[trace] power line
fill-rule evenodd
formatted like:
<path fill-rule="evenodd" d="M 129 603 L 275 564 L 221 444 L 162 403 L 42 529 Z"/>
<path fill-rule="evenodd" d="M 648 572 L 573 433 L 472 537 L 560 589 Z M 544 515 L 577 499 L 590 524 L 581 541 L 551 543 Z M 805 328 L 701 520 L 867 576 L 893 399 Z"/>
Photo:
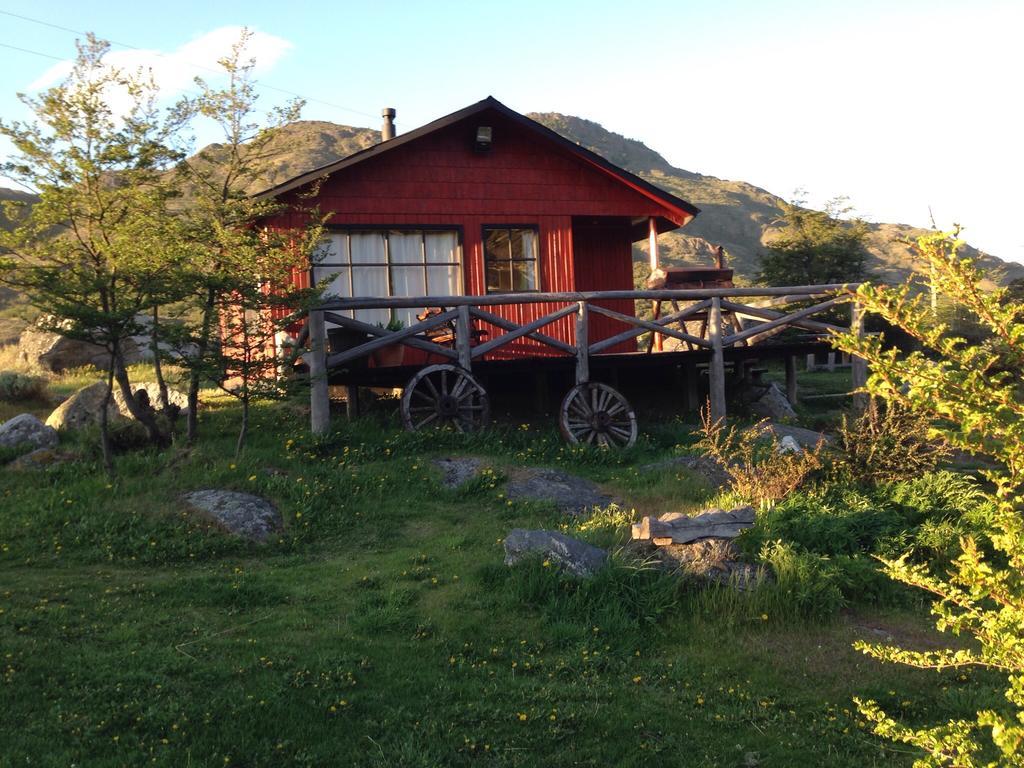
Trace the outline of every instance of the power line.
<path fill-rule="evenodd" d="M 331 107 L 336 109 L 374 119 L 375 115 L 321 99 L 305 96 L 297 92 L 275 86 L 255 79 L 253 83 L 264 89 L 277 92 L 301 99 L 308 103 L 315 103 Z M 0 14 L 9 17 L 80 36 L 86 36 L 88 33 L 10 11 L 0 10 Z M 6 44 L 0 43 L 0 46 L 59 61 L 65 61 L 67 57 L 59 57 Z M 223 74 L 222 70 L 193 62 L 186 61 L 185 63 L 197 69 L 217 74 Z M 113 40 L 107 40 L 110 44 L 131 50 L 140 51 L 145 50 L 137 46 Z M 169 58 L 165 53 L 155 50 L 151 52 L 162 58 Z"/>
<path fill-rule="evenodd" d="M 44 53 L 32 50 L 11 45 L 4 43 L 0 43 L 0 47 L 7 48 L 13 50 L 38 56 L 57 61 L 64 61 L 67 59 L 63 57 L 54 56 Z"/>

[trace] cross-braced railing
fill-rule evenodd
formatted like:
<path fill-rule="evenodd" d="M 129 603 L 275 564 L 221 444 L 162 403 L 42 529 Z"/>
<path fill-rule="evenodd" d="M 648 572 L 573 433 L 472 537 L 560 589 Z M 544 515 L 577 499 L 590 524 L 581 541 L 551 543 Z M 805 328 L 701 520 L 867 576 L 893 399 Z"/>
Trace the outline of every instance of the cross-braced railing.
<path fill-rule="evenodd" d="M 711 415 L 717 419 L 725 416 L 725 349 L 759 344 L 792 327 L 821 336 L 848 329 L 819 317 L 849 299 L 857 285 L 834 284 L 813 286 L 724 288 L 512 294 L 479 296 L 361 297 L 329 300 L 310 312 L 308 328 L 311 348 L 310 371 L 313 382 L 313 431 L 327 428 L 327 373 L 332 369 L 399 343 L 448 361 L 470 374 L 473 363 L 517 341 L 528 339 L 536 344 L 575 358 L 577 386 L 590 382 L 590 358 L 647 333 L 677 340 L 687 350 L 710 350 L 709 374 Z M 395 330 L 367 323 L 344 314 L 361 310 L 421 309 L 438 308 L 413 325 Z M 672 312 L 652 320 L 609 309 L 600 303 L 618 300 L 647 300 L 670 304 Z M 326 322 L 365 335 L 365 340 L 347 349 L 327 354 Z M 554 309 L 530 321 L 517 323 L 492 311 L 505 305 L 557 305 Z M 588 331 L 591 312 L 625 324 L 627 328 L 607 338 L 590 341 Z M 569 316 L 575 318 L 572 344 L 541 330 Z M 504 332 L 483 341 L 473 328 L 482 323 Z M 854 386 L 862 384 L 867 374 L 857 370 L 855 361 Z M 860 329 L 860 319 L 855 310 L 851 316 L 851 328 Z M 439 330 L 447 330 L 445 344 L 436 340 Z"/>

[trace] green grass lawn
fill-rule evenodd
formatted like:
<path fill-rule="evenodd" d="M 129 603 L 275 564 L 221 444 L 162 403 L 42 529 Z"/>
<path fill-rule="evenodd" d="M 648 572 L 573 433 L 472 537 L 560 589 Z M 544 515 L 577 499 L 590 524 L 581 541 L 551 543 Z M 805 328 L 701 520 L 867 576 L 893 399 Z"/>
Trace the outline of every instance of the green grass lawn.
<path fill-rule="evenodd" d="M 698 509 L 712 494 L 686 473 L 639 473 L 637 467 L 689 445 L 686 427 L 665 425 L 623 454 L 566 448 L 551 427 L 498 427 L 481 436 L 405 434 L 380 417 L 338 426 L 328 439 L 312 441 L 300 403 L 257 408 L 246 455 L 233 462 L 235 407 L 216 401 L 207 410 L 197 448 L 122 455 L 113 483 L 102 476 L 94 449 L 79 445 L 84 460 L 37 473 L 0 473 L 0 766 L 442 766 L 869 766 L 910 765 L 914 755 L 869 735 L 855 712 L 852 696 L 875 698 L 896 716 L 921 724 L 969 714 L 998 700 L 997 687 L 986 676 L 925 673 L 883 666 L 852 650 L 853 640 L 891 637 L 908 644 L 935 645 L 939 639 L 920 605 L 895 609 L 856 603 L 829 622 L 796 621 L 782 616 L 716 610 L 717 600 L 619 560 L 610 576 L 580 587 L 537 563 L 512 571 L 502 566 L 502 538 L 512 526 L 580 529 L 540 503 L 512 503 L 503 496 L 502 472 L 520 465 L 555 466 L 595 479 L 638 510 Z M 219 534 L 181 509 L 179 494 L 207 486 L 252 492 L 274 500 L 285 517 L 285 533 L 263 547 Z M 496 471 L 458 490 L 443 489 L 432 456 L 484 456 Z M 582 535 L 604 544 L 622 538 L 622 529 L 584 525 Z"/>

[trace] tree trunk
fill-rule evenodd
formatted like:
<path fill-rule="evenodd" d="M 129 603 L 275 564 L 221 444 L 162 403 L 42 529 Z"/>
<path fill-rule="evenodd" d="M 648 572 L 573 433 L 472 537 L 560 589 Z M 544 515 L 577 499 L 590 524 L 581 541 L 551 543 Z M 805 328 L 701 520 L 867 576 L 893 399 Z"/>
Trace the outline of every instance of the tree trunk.
<path fill-rule="evenodd" d="M 240 430 L 236 444 L 235 459 L 236 463 L 240 459 L 241 455 L 247 435 L 249 419 L 249 397 L 247 393 L 241 397 L 242 407 L 242 416 Z"/>
<path fill-rule="evenodd" d="M 106 373 L 106 389 L 100 413 L 101 451 L 104 470 L 109 479 L 114 477 L 114 469 L 112 457 L 112 451 L 109 438 L 109 409 L 113 394 L 114 370 L 117 353 L 115 347 L 111 347 L 111 351 Z"/>
<path fill-rule="evenodd" d="M 152 312 L 151 341 L 151 349 L 153 356 L 155 376 L 159 392 L 159 407 L 165 413 L 169 413 L 169 402 L 168 389 L 162 372 L 161 357 L 159 346 L 159 310 L 158 306 L 154 306 Z"/>
<path fill-rule="evenodd" d="M 155 418 L 155 413 L 151 407 L 144 406 L 136 400 L 131 388 L 131 384 L 120 351 L 114 354 L 113 375 L 117 382 L 126 406 L 131 416 L 145 427 L 149 439 L 154 445 L 163 446 L 167 445 L 167 437 L 160 431 Z"/>
<path fill-rule="evenodd" d="M 206 299 L 204 305 L 200 335 L 196 345 L 196 358 L 191 369 L 188 396 L 187 431 L 187 442 L 192 445 L 197 437 L 198 425 L 197 421 L 199 392 L 202 377 L 201 372 L 209 346 L 216 295 L 216 290 L 211 287 L 207 289 Z"/>

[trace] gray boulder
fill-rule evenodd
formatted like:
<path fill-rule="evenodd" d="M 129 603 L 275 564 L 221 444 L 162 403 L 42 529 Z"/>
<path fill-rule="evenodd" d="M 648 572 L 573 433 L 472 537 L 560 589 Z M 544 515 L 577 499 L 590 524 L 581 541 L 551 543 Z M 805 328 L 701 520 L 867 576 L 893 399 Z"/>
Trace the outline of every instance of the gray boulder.
<path fill-rule="evenodd" d="M 780 388 L 775 383 L 771 383 L 765 390 L 763 394 L 751 403 L 751 408 L 754 413 L 770 418 L 779 420 L 796 418 L 797 414 Z"/>
<path fill-rule="evenodd" d="M 184 494 L 181 499 L 194 510 L 210 518 L 231 533 L 256 542 L 264 542 L 272 535 L 282 530 L 283 524 L 280 514 L 270 502 L 260 497 L 250 494 L 223 490 L 205 489 Z"/>
<path fill-rule="evenodd" d="M 523 469 L 514 473 L 507 485 L 507 495 L 509 499 L 518 499 L 553 502 L 565 514 L 583 514 L 595 506 L 606 506 L 612 503 L 613 498 L 606 494 L 601 493 L 597 485 L 586 479 L 555 470 L 547 469 Z"/>
<path fill-rule="evenodd" d="M 588 578 L 608 564 L 608 553 L 604 550 L 555 531 L 539 530 L 513 529 L 504 539 L 505 564 L 511 566 L 531 557 L 543 557 L 553 562 L 566 571 L 578 577 Z"/>
<path fill-rule="evenodd" d="M 106 393 L 106 384 L 101 381 L 78 390 L 47 417 L 46 424 L 56 429 L 76 430 L 99 423 L 102 406 Z M 120 389 L 115 386 L 112 400 L 108 408 L 108 420 L 113 421 L 119 419 L 130 419 L 131 415 Z M 140 392 L 145 392 L 152 407 L 159 410 L 159 388 L 155 382 L 144 382 L 132 385 L 134 396 L 138 398 Z M 168 399 L 171 404 L 177 406 L 184 413 L 187 409 L 187 396 L 183 393 L 169 389 Z"/>
<path fill-rule="evenodd" d="M 477 476 L 482 466 L 480 459 L 462 457 L 460 458 L 447 458 L 435 459 L 432 463 L 442 471 L 442 486 L 451 489 L 457 488 Z"/>
<path fill-rule="evenodd" d="M 6 469 L 13 471 L 30 471 L 43 470 L 63 464 L 75 458 L 73 454 L 62 452 L 53 448 L 43 447 L 34 450 L 17 458 L 13 461 L 6 465 Z"/>
<path fill-rule="evenodd" d="M 145 392 L 149 402 L 154 409 L 160 410 L 160 399 L 159 386 L 157 382 L 132 383 L 132 391 L 137 399 L 141 392 Z M 188 408 L 188 399 L 186 394 L 172 389 L 168 389 L 168 404 L 178 408 L 181 413 L 185 413 Z M 115 401 L 122 416 L 130 419 L 130 413 L 119 388 L 115 387 L 114 394 Z"/>
<path fill-rule="evenodd" d="M 831 443 L 831 438 L 827 435 L 823 433 L 799 427 L 772 423 L 768 423 L 765 428 L 772 433 L 781 442 L 787 437 L 792 438 L 800 448 L 811 449 L 815 448 L 819 442 L 823 442 L 827 444 Z"/>
<path fill-rule="evenodd" d="M 25 413 L 14 417 L 0 425 L 0 446 L 5 448 L 28 445 L 38 448 L 51 448 L 56 446 L 59 440 L 56 430 L 42 422 L 32 414 Z"/>
<path fill-rule="evenodd" d="M 104 347 L 94 344 L 65 337 L 36 325 L 28 328 L 20 335 L 18 346 L 18 355 L 21 360 L 36 368 L 58 373 L 66 370 L 88 366 L 102 368 L 107 365 L 109 354 Z M 122 344 L 122 352 L 126 364 L 130 365 L 142 361 L 148 357 L 148 351 L 145 346 L 132 339 L 126 339 Z"/>
<path fill-rule="evenodd" d="M 46 425 L 57 430 L 78 430 L 99 423 L 101 411 L 106 394 L 106 384 L 101 381 L 78 390 L 53 411 L 46 421 Z M 123 418 L 116 402 L 112 400 L 107 409 L 109 421 Z"/>

